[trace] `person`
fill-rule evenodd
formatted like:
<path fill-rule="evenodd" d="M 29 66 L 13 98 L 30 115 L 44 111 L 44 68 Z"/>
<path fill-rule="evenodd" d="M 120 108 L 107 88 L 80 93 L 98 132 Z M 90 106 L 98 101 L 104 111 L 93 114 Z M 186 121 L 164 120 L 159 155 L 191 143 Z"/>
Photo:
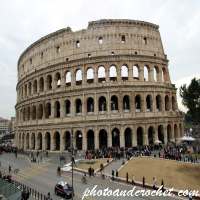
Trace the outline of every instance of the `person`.
<path fill-rule="evenodd" d="M 116 181 L 118 181 L 118 172 L 116 168 Z"/>
<path fill-rule="evenodd" d="M 57 170 L 59 177 L 60 175 L 60 167 L 58 166 Z"/>
<path fill-rule="evenodd" d="M 42 157 L 41 155 L 40 161 L 42 164 Z"/>
<path fill-rule="evenodd" d="M 143 177 L 143 188 L 147 189 L 146 188 L 145 181 L 145 177 Z"/>
<path fill-rule="evenodd" d="M 192 200 L 192 191 L 193 190 L 189 189 L 189 200 Z"/>
<path fill-rule="evenodd" d="M 132 173 L 132 186 L 134 184 L 135 185 L 134 175 Z"/>
<path fill-rule="evenodd" d="M 128 185 L 128 171 L 126 174 L 126 179 Z"/>
<path fill-rule="evenodd" d="M 86 173 L 84 173 L 82 179 L 83 177 L 83 182 L 86 182 Z"/>
<path fill-rule="evenodd" d="M 92 171 L 91 165 L 88 171 L 89 171 L 89 177 L 91 177 Z"/>
<path fill-rule="evenodd" d="M 161 180 L 162 190 L 163 193 L 164 191 L 164 182 L 165 181 Z"/>
<path fill-rule="evenodd" d="M 51 200 L 51 197 L 50 192 L 48 192 L 46 200 Z"/>
<path fill-rule="evenodd" d="M 157 179 L 153 178 L 153 189 L 156 190 L 155 188 L 155 184 L 156 180 Z"/>
<path fill-rule="evenodd" d="M 122 161 L 122 165 L 126 164 L 125 163 L 123 159 Z"/>
<path fill-rule="evenodd" d="M 114 170 L 112 168 L 112 181 L 114 181 Z"/>

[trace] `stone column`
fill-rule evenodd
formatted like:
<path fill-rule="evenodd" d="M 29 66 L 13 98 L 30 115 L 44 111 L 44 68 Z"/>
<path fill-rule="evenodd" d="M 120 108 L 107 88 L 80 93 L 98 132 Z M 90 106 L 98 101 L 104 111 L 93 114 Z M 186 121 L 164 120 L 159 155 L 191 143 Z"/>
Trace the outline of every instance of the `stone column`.
<path fill-rule="evenodd" d="M 120 147 L 125 147 L 125 138 L 124 129 L 123 125 L 121 125 L 120 136 Z"/>
<path fill-rule="evenodd" d="M 107 95 L 106 104 L 107 114 L 111 114 L 111 105 L 110 94 L 108 91 Z"/>
<path fill-rule="evenodd" d="M 98 149 L 99 149 L 99 135 L 98 130 L 96 125 L 95 127 L 94 136 L 95 143 L 95 147 L 93 148 Z"/>
<path fill-rule="evenodd" d="M 158 66 L 157 77 L 157 82 L 162 82 L 162 66 L 160 65 Z"/>
<path fill-rule="evenodd" d="M 94 82 L 96 85 L 98 82 L 98 70 L 97 72 L 98 68 L 96 65 L 93 70 Z"/>
<path fill-rule="evenodd" d="M 149 73 L 148 71 L 149 77 L 149 81 L 153 82 L 154 80 L 154 70 L 153 65 L 150 65 L 149 68 Z"/>
<path fill-rule="evenodd" d="M 164 144 L 167 145 L 167 141 L 168 143 L 167 138 L 167 124 L 165 124 L 163 125 L 164 131 Z"/>
<path fill-rule="evenodd" d="M 108 63 L 106 63 L 105 66 L 105 74 L 106 78 L 105 76 L 106 82 L 107 83 L 111 82 L 110 81 L 109 73 L 110 71 Z"/>
<path fill-rule="evenodd" d="M 112 137 L 111 133 L 110 126 L 108 127 L 108 131 L 107 135 L 108 133 L 108 137 L 107 144 L 108 142 L 108 147 L 111 147 L 112 145 Z"/>
<path fill-rule="evenodd" d="M 124 113 L 123 112 L 123 96 L 121 92 L 119 94 L 118 105 L 118 109 L 120 114 Z"/>
<path fill-rule="evenodd" d="M 71 85 L 73 88 L 76 84 L 76 75 L 74 69 L 72 67 L 71 72 Z"/>
<path fill-rule="evenodd" d="M 55 104 L 54 106 L 55 103 L 52 99 L 51 102 L 51 119 L 55 118 L 54 113 L 55 115 Z"/>
<path fill-rule="evenodd" d="M 97 96 L 95 91 L 94 105 L 94 114 L 95 116 L 98 115 L 98 101 Z"/>
<path fill-rule="evenodd" d="M 82 70 L 82 84 L 84 87 L 87 83 L 87 72 L 85 70 L 85 66 L 83 63 Z"/>
<path fill-rule="evenodd" d="M 87 103 L 85 102 L 85 98 L 83 93 L 83 97 L 81 102 L 82 104 L 82 116 L 86 116 L 87 112 Z"/>
<path fill-rule="evenodd" d="M 139 81 L 142 81 L 143 83 L 144 79 L 144 67 L 142 63 L 140 63 L 139 68 Z"/>
<path fill-rule="evenodd" d="M 62 74 L 61 79 L 61 88 L 65 88 L 66 84 L 66 78 L 64 74 Z M 65 72 L 60 72 L 63 73 Z"/>
<path fill-rule="evenodd" d="M 128 81 L 133 81 L 133 66 L 132 62 L 129 62 L 128 71 Z"/>
<path fill-rule="evenodd" d="M 82 132 L 82 150 L 85 150 L 83 151 L 87 150 L 87 135 L 85 129 L 82 130 L 85 132 Z"/>

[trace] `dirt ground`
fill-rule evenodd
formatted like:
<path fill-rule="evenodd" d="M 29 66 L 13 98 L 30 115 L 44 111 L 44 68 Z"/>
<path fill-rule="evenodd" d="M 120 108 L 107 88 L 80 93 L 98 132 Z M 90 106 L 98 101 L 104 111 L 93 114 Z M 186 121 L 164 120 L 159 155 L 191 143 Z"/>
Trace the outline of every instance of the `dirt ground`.
<path fill-rule="evenodd" d="M 119 177 L 121 177 L 125 178 L 126 176 L 126 172 L 128 172 L 129 179 L 133 180 L 132 179 L 132 173 L 134 176 L 136 181 L 142 182 L 143 176 L 145 177 L 145 183 L 148 183 L 153 185 L 153 177 L 157 179 L 157 181 L 156 185 L 161 185 L 161 181 L 163 178 L 164 183 L 164 187 L 172 188 L 180 190 L 185 190 L 189 188 L 193 190 L 200 190 L 200 164 L 192 164 L 188 163 L 178 162 L 167 160 L 163 160 L 151 158 L 141 157 L 133 158 L 119 173 Z"/>
<path fill-rule="evenodd" d="M 103 164 L 107 163 L 108 158 L 104 158 L 106 159 L 95 159 L 87 160 L 89 159 L 81 160 L 79 161 L 88 162 L 96 162 L 96 163 L 92 165 L 84 164 L 79 164 L 74 166 L 75 168 L 79 168 L 85 170 L 89 170 L 87 169 L 91 166 L 92 169 L 93 167 L 95 171 L 96 169 L 100 168 L 100 164 L 103 163 Z"/>

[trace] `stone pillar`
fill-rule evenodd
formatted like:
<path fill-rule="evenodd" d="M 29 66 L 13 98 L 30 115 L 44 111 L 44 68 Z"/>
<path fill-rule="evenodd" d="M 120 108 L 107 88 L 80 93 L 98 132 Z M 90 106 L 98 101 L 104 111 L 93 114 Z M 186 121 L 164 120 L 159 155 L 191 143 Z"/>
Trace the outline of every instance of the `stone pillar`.
<path fill-rule="evenodd" d="M 98 82 L 98 67 L 96 65 L 93 70 L 94 83 L 97 84 Z"/>
<path fill-rule="evenodd" d="M 148 73 L 149 75 L 149 81 L 153 82 L 154 80 L 154 69 L 152 64 L 151 66 L 150 64 Z"/>
<path fill-rule="evenodd" d="M 66 78 L 64 74 L 62 74 L 61 79 L 61 88 L 65 88 L 66 84 Z M 62 73 L 64 73 L 63 71 Z"/>
<path fill-rule="evenodd" d="M 86 116 L 87 114 L 87 102 L 83 99 L 85 99 L 84 94 L 81 102 L 82 104 L 82 116 Z"/>
<path fill-rule="evenodd" d="M 55 103 L 52 99 L 51 102 L 51 119 L 55 118 L 54 113 L 55 115 L 55 104 L 54 106 Z"/>
<path fill-rule="evenodd" d="M 53 132 L 52 130 L 53 134 L 51 133 L 50 132 L 51 136 L 51 140 L 50 149 L 52 151 L 54 151 L 56 147 L 55 144 L 55 140 L 56 138 L 54 136 L 54 131 L 55 133 L 54 129 Z"/>
<path fill-rule="evenodd" d="M 110 71 L 108 63 L 106 63 L 105 68 L 105 76 L 106 74 L 105 80 L 106 78 L 106 83 L 109 83 L 110 81 L 109 73 Z"/>
<path fill-rule="evenodd" d="M 87 83 L 87 71 L 85 71 L 85 66 L 83 63 L 82 70 L 82 84 L 84 87 Z"/>
<path fill-rule="evenodd" d="M 87 150 L 87 135 L 85 129 L 82 130 L 85 132 L 82 132 L 82 150 L 85 150 L 83 151 Z"/>
<path fill-rule="evenodd" d="M 142 81 L 143 83 L 144 79 L 144 67 L 142 63 L 140 63 L 139 68 L 139 81 Z"/>
<path fill-rule="evenodd" d="M 166 146 L 168 141 L 167 138 L 167 124 L 165 124 L 163 125 L 164 131 L 164 143 Z"/>
<path fill-rule="evenodd" d="M 74 69 L 72 67 L 71 72 L 71 85 L 73 88 L 76 84 L 76 75 Z"/>
<path fill-rule="evenodd" d="M 94 114 L 95 116 L 98 115 L 98 103 L 99 103 L 96 95 L 96 91 L 95 93 L 94 104 Z"/>
<path fill-rule="evenodd" d="M 120 114 L 124 113 L 123 112 L 123 96 L 121 92 L 119 93 L 118 104 L 118 109 Z"/>
<path fill-rule="evenodd" d="M 107 113 L 107 114 L 111 114 L 111 105 L 110 94 L 108 91 L 107 96 L 106 103 Z"/>
<path fill-rule="evenodd" d="M 122 81 L 122 77 L 121 72 L 122 69 L 121 68 L 122 64 L 121 66 L 121 61 L 118 65 L 118 67 L 116 64 L 117 75 L 117 79 L 118 83 L 120 81 Z"/>
<path fill-rule="evenodd" d="M 57 81 L 55 76 L 56 72 L 52 74 L 52 90 L 55 90 L 57 87 Z"/>
<path fill-rule="evenodd" d="M 120 136 L 120 147 L 125 147 L 125 136 L 124 129 L 123 125 L 121 125 Z"/>
<path fill-rule="evenodd" d="M 144 131 L 143 134 L 143 145 L 148 145 L 148 134 L 147 125 L 144 130 L 143 128 Z"/>
<path fill-rule="evenodd" d="M 128 73 L 128 81 L 133 81 L 133 66 L 132 62 L 129 62 Z"/>
<path fill-rule="evenodd" d="M 157 76 L 157 82 L 162 82 L 162 66 L 160 66 L 158 67 Z"/>
<path fill-rule="evenodd" d="M 107 144 L 108 142 L 108 147 L 111 147 L 112 145 L 112 136 L 110 128 L 110 125 L 108 128 L 108 132 L 107 135 L 108 133 L 108 137 Z"/>
<path fill-rule="evenodd" d="M 99 135 L 98 130 L 96 125 L 95 128 L 94 133 L 95 147 L 93 148 L 98 149 L 99 149 Z"/>

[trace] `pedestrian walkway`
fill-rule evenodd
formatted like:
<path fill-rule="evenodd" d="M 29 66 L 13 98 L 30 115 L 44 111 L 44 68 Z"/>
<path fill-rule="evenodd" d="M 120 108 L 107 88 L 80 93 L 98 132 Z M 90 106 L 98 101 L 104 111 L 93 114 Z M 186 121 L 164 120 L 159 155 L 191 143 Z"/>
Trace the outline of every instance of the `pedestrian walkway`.
<path fill-rule="evenodd" d="M 126 159 L 120 159 L 119 161 L 117 158 L 117 161 L 114 161 L 110 164 L 104 168 L 104 172 L 107 174 L 111 175 L 112 174 L 112 170 L 116 171 L 116 168 L 118 170 L 122 165 L 122 160 L 124 160 L 126 163 Z"/>

